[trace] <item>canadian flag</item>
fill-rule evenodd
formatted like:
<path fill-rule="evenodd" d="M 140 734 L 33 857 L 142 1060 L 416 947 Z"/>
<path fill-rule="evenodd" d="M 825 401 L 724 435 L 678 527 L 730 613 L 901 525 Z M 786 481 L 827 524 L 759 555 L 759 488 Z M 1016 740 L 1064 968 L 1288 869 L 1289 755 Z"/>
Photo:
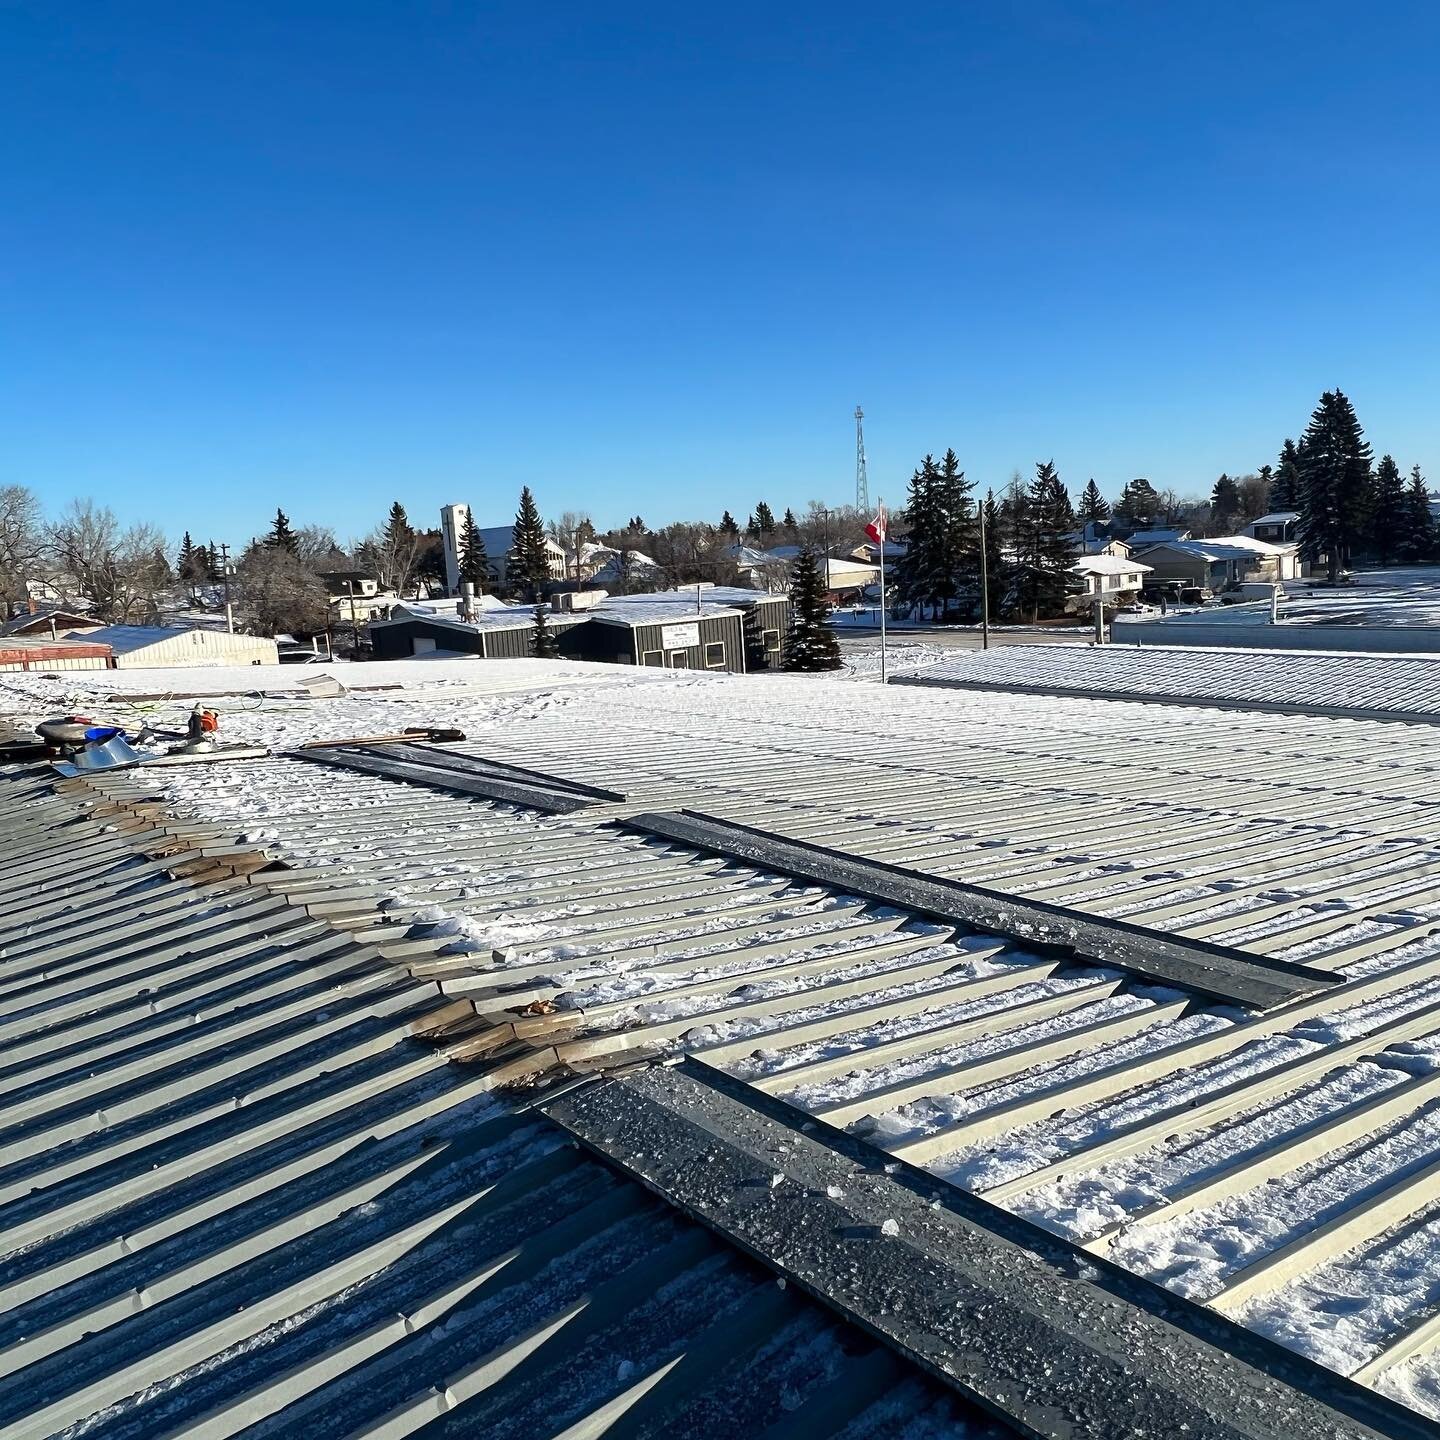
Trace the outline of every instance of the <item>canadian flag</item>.
<path fill-rule="evenodd" d="M 874 542 L 878 544 L 884 544 L 887 533 L 887 519 L 884 505 L 882 501 L 878 506 L 875 517 L 865 528 L 866 535 Z"/>

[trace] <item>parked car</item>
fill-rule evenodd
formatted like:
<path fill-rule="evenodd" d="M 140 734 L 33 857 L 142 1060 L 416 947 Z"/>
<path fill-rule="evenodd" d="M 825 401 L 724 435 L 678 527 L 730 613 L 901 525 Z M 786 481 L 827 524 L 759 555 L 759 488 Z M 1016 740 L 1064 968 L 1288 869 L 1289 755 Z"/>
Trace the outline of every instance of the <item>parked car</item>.
<path fill-rule="evenodd" d="M 1179 603 L 1190 605 L 1202 605 L 1213 597 L 1212 591 L 1208 587 L 1192 586 L 1184 586 L 1179 593 Z"/>
<path fill-rule="evenodd" d="M 1275 582 L 1239 582 L 1226 588 L 1219 597 L 1222 604 L 1226 605 L 1269 601 L 1273 598 L 1286 599 L 1283 587 Z"/>

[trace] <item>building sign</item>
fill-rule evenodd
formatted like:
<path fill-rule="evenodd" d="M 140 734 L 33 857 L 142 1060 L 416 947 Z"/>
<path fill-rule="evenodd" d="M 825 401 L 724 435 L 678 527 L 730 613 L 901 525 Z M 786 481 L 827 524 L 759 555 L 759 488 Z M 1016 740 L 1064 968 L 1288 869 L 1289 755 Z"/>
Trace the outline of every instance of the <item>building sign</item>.
<path fill-rule="evenodd" d="M 662 645 L 667 650 L 681 649 L 698 646 L 700 642 L 700 627 L 698 622 L 662 625 Z"/>

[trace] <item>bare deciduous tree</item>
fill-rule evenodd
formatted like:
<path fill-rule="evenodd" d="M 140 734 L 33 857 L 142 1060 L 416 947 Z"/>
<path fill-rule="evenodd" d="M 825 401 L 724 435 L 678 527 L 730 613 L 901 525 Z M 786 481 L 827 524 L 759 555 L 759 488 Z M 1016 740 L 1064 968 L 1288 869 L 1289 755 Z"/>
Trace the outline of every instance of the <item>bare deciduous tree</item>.
<path fill-rule="evenodd" d="M 0 618 L 7 616 L 11 605 L 22 605 L 27 597 L 26 582 L 38 577 L 44 546 L 44 530 L 38 498 L 27 487 L 20 485 L 0 486 Z"/>
<path fill-rule="evenodd" d="M 112 511 L 89 500 L 74 500 L 50 531 L 50 546 L 62 579 L 78 594 L 91 602 L 95 616 L 109 624 L 154 624 L 160 621 L 159 599 L 171 576 L 165 558 L 164 536 L 154 524 L 134 524 L 122 530 Z"/>

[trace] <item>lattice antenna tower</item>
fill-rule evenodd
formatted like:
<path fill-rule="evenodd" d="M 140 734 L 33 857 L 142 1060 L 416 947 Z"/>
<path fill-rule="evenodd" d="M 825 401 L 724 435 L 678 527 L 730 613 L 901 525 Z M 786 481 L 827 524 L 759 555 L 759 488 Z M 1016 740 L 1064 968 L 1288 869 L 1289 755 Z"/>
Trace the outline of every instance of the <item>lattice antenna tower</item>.
<path fill-rule="evenodd" d="M 858 404 L 854 413 L 856 426 L 856 507 L 865 512 L 869 510 L 867 464 L 863 430 L 863 411 Z"/>

